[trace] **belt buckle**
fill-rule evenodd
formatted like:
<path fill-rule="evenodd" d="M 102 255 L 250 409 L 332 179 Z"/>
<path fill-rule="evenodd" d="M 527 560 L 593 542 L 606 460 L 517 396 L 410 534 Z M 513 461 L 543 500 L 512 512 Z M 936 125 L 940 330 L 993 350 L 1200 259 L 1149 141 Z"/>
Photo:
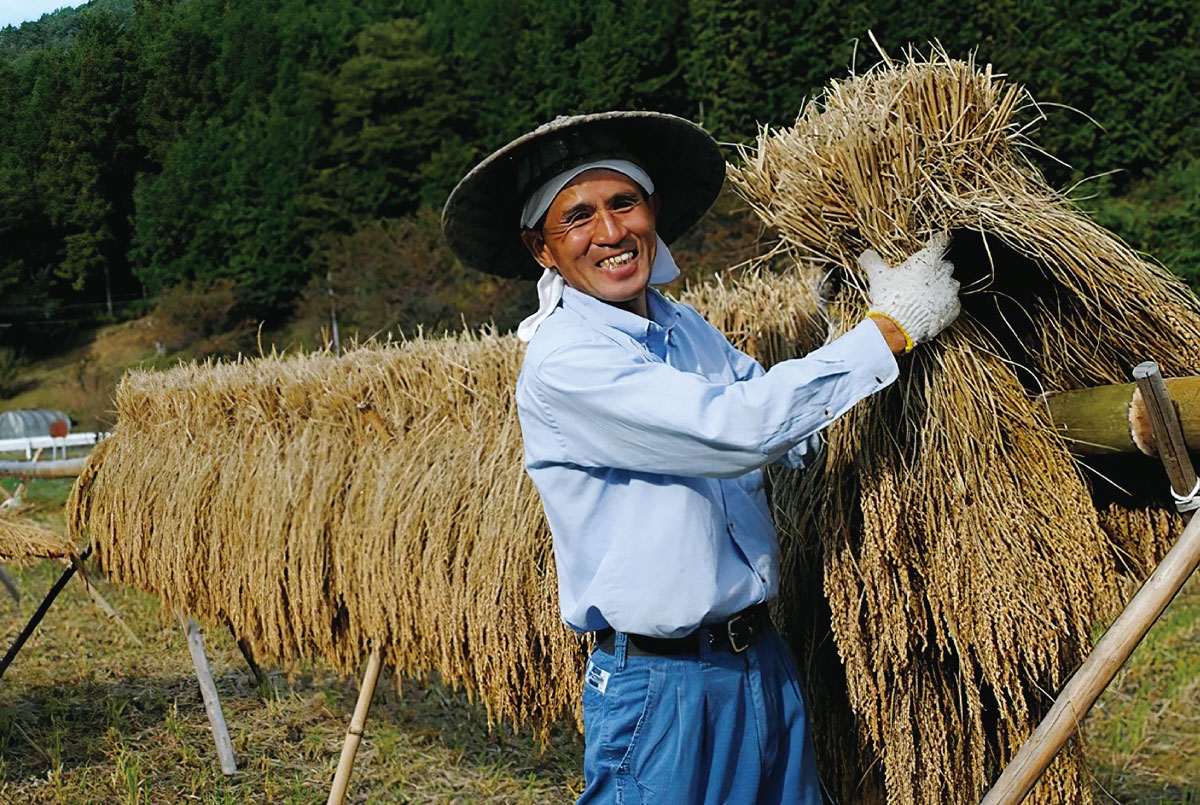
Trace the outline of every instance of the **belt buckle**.
<path fill-rule="evenodd" d="M 754 626 L 744 614 L 738 614 L 726 621 L 726 629 L 731 649 L 735 653 L 742 653 L 749 647 L 754 636 Z M 745 624 L 745 635 L 741 635 L 741 624 Z"/>

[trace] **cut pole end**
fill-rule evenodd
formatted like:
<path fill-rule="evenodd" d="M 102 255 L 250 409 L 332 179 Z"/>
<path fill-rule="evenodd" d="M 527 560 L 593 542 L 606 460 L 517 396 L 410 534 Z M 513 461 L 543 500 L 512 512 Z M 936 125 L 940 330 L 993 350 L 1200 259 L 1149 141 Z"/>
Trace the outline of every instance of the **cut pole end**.
<path fill-rule="evenodd" d="M 1135 380 L 1140 380 L 1160 373 L 1157 363 L 1153 361 L 1146 361 L 1139 364 L 1133 369 L 1132 374 Z"/>

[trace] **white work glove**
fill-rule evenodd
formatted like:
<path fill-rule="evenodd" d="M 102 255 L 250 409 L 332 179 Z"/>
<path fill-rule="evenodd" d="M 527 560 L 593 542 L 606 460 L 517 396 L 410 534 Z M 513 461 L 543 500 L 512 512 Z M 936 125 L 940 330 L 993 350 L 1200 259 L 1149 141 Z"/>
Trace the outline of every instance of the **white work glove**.
<path fill-rule="evenodd" d="M 892 320 L 906 335 L 906 353 L 915 345 L 929 341 L 955 320 L 961 310 L 958 295 L 960 284 L 952 277 L 953 265 L 944 258 L 949 242 L 949 233 L 943 232 L 932 236 L 924 247 L 895 268 L 889 267 L 875 251 L 867 249 L 857 259 L 869 282 L 869 315 L 882 315 Z"/>

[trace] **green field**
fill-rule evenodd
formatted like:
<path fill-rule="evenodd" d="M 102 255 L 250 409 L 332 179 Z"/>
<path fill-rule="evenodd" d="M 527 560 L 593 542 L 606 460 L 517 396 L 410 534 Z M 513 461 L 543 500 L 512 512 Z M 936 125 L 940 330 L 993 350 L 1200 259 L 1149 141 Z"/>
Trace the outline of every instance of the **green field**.
<path fill-rule="evenodd" d="M 291 679 L 273 671 L 271 688 L 258 687 L 227 631 L 215 627 L 205 631 L 209 653 L 242 772 L 234 779 L 222 778 L 183 634 L 173 614 L 162 610 L 156 599 L 126 587 L 97 581 L 97 589 L 117 610 L 143 645 L 138 645 L 92 603 L 83 585 L 73 579 L 0 684 L 0 803 L 230 803 L 253 802 L 306 803 L 324 801 L 356 695 L 356 681 L 340 679 L 321 666 L 297 668 Z M 351 802 L 567 802 L 579 793 L 582 744 L 571 730 L 559 730 L 545 749 L 535 738 L 496 724 L 490 730 L 482 707 L 434 682 L 405 681 L 400 690 L 384 679 L 375 698 L 351 784 Z M 1200 804 L 1200 579 L 1192 579 L 1103 698 L 1086 725 L 1086 744 L 1098 802 Z M 16 572 L 24 597 L 19 610 L 8 597 L 0 598 L 0 623 L 6 648 L 62 568 L 54 562 Z M 35 482 L 29 490 L 30 514 L 58 528 L 69 482 Z"/>

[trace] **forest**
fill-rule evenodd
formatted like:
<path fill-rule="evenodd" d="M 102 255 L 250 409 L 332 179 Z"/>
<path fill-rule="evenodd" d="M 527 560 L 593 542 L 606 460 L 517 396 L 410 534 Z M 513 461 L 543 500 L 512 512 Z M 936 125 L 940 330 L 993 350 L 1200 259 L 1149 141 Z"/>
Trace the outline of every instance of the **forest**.
<path fill-rule="evenodd" d="M 663 110 L 698 121 L 724 144 L 750 143 L 762 125 L 786 126 L 829 79 L 870 68 L 879 58 L 868 31 L 889 54 L 938 43 L 953 57 L 973 57 L 1027 87 L 1041 106 L 1022 111 L 1041 150 L 1037 167 L 1128 242 L 1200 287 L 1200 159 L 1200 48 L 1195 0 L 930 0 L 926 2 L 802 0 L 789 5 L 757 0 L 661 0 L 657 2 L 514 0 L 180 0 L 95 0 L 0 33 L 0 363 L 39 360 L 101 325 L 153 314 L 171 321 L 174 345 L 209 337 L 212 352 L 247 350 L 263 332 L 312 347 L 335 309 L 344 332 L 366 336 L 492 323 L 512 327 L 533 290 L 460 267 L 441 240 L 437 217 L 448 192 L 470 166 L 506 141 L 557 115 L 623 108 Z M 758 234 L 735 200 L 726 198 L 681 247 L 692 272 L 726 266 L 751 253 Z"/>

